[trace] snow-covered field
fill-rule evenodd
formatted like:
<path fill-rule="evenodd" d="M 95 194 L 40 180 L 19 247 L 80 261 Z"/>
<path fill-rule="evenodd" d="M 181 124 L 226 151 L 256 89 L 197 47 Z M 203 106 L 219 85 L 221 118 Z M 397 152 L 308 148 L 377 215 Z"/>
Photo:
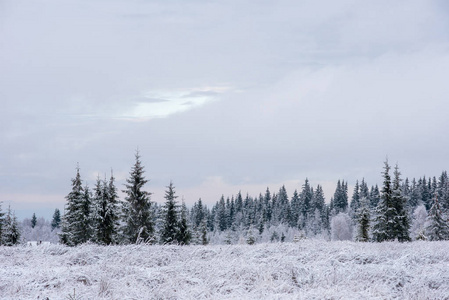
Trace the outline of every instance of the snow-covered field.
<path fill-rule="evenodd" d="M 251 245 L 171 246 L 156 246 L 140 245 L 103 247 L 94 245 L 86 245 L 74 248 L 57 245 L 50 245 L 11 247 L 0 247 L 0 299 L 298 299 L 449 299 L 449 242 L 378 243 L 331 242 L 303 240 L 298 243 L 280 243 Z"/>

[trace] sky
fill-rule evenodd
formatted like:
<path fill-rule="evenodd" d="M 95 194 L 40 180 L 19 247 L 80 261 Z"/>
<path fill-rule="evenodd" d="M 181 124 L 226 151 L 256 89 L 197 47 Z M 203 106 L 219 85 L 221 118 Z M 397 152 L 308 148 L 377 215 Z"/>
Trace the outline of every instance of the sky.
<path fill-rule="evenodd" d="M 240 192 L 256 196 L 268 187 L 274 193 L 284 184 L 290 197 L 308 178 L 312 186 L 322 184 L 328 202 L 339 179 L 347 181 L 350 187 L 363 178 L 371 185 L 380 184 L 383 164 L 387 156 L 390 164 L 398 164 L 404 177 L 437 176 L 449 168 L 448 112 L 449 108 L 449 6 L 446 1 L 410 0 L 344 1 L 250 1 L 48 0 L 0 0 L 0 198 L 4 212 L 9 205 L 19 218 L 31 217 L 32 212 L 50 219 L 55 208 L 63 209 L 78 163 L 83 181 L 93 188 L 97 177 L 109 177 L 112 168 L 120 191 L 129 174 L 138 148 L 149 181 L 146 186 L 154 201 L 162 203 L 166 187 L 172 180 L 178 196 L 189 206 L 200 198 L 210 206 L 223 195 L 230 196 Z"/>

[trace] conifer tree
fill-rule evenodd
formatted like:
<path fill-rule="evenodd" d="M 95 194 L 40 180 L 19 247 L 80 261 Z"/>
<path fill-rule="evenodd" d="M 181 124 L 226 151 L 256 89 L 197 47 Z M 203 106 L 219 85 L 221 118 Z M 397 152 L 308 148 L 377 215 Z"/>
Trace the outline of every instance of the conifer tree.
<path fill-rule="evenodd" d="M 341 212 L 346 212 L 348 207 L 348 202 L 347 185 L 344 181 L 340 182 L 340 180 L 338 180 L 336 190 L 334 194 L 333 201 L 333 210 L 335 211 L 332 213 L 336 215 Z"/>
<path fill-rule="evenodd" d="M 34 228 L 36 226 L 37 222 L 37 218 L 34 212 L 31 219 L 31 228 Z"/>
<path fill-rule="evenodd" d="M 356 240 L 362 242 L 368 242 L 369 240 L 370 218 L 370 205 L 369 200 L 365 197 L 364 197 L 360 199 L 360 205 L 357 212 L 357 233 Z"/>
<path fill-rule="evenodd" d="M 295 188 L 295 190 L 291 199 L 291 211 L 290 226 L 293 227 L 297 227 L 298 225 L 299 215 L 301 214 L 300 207 L 300 201 L 298 192 Z"/>
<path fill-rule="evenodd" d="M 392 195 L 392 202 L 395 210 L 395 214 L 393 220 L 393 234 L 392 238 L 397 239 L 401 242 L 407 241 L 411 240 L 409 235 L 410 225 L 408 214 L 406 207 L 406 199 L 403 195 L 403 190 L 401 186 L 400 172 L 398 166 L 396 164 L 394 172 L 393 186 Z"/>
<path fill-rule="evenodd" d="M 369 200 L 370 198 L 370 207 L 375 209 L 379 203 L 380 201 L 380 194 L 379 189 L 377 184 L 371 188 L 370 193 Z"/>
<path fill-rule="evenodd" d="M 192 239 L 192 235 L 189 229 L 187 221 L 187 208 L 183 200 L 181 207 L 181 212 L 180 219 L 178 223 L 178 227 L 177 242 L 181 245 L 188 245 Z"/>
<path fill-rule="evenodd" d="M 172 182 L 168 185 L 164 197 L 166 200 L 164 207 L 163 215 L 163 223 L 162 230 L 160 235 L 162 244 L 169 244 L 177 242 L 178 232 L 178 206 L 176 202 L 175 190 Z"/>
<path fill-rule="evenodd" d="M 350 207 L 355 216 L 355 214 L 357 211 L 360 205 L 360 195 L 359 190 L 360 192 L 360 186 L 358 181 L 357 179 L 354 189 L 350 204 Z"/>
<path fill-rule="evenodd" d="M 57 229 L 55 228 L 60 228 L 61 219 L 60 210 L 57 208 L 56 208 L 53 215 L 51 224 L 52 230 Z"/>
<path fill-rule="evenodd" d="M 299 229 L 306 230 L 307 230 L 306 226 L 308 222 L 308 218 L 311 212 L 311 204 L 313 196 L 313 192 L 309 184 L 309 182 L 307 178 L 306 177 L 300 196 L 300 202 L 299 208 L 300 206 L 299 225 Z"/>
<path fill-rule="evenodd" d="M 437 194 L 435 194 L 433 204 L 429 211 L 426 223 L 426 235 L 428 239 L 432 241 L 441 240 L 445 240 L 449 239 L 449 230 L 448 223 L 444 220 L 439 203 Z"/>
<path fill-rule="evenodd" d="M 3 243 L 3 231 L 4 221 L 4 217 L 5 213 L 1 211 L 3 210 L 2 209 L 1 206 L 2 202 L 0 202 L 0 245 L 4 244 Z"/>
<path fill-rule="evenodd" d="M 60 235 L 60 242 L 70 246 L 75 246 L 88 240 L 85 238 L 89 236 L 88 228 L 89 222 L 86 223 L 89 217 L 85 215 L 89 208 L 89 198 L 88 200 L 89 191 L 86 192 L 82 186 L 82 181 L 80 176 L 79 167 L 76 167 L 76 175 L 74 179 L 72 179 L 72 190 L 66 197 L 65 213 L 63 217 L 62 227 L 62 231 Z"/>
<path fill-rule="evenodd" d="M 380 242 L 394 239 L 394 227 L 395 209 L 393 203 L 392 195 L 391 178 L 389 173 L 390 167 L 387 160 L 385 163 L 383 175 L 384 179 L 382 191 L 381 198 L 376 208 L 375 215 L 375 220 L 373 228 L 373 237 L 375 241 Z"/>
<path fill-rule="evenodd" d="M 111 170 L 111 177 L 108 183 L 106 180 L 101 181 L 97 177 L 97 182 L 95 187 L 93 203 L 94 209 L 94 216 L 93 220 L 94 224 L 94 230 L 95 242 L 106 245 L 113 244 L 118 242 L 119 213 L 118 208 L 118 200 L 117 189 L 114 184 L 115 179 Z"/>
<path fill-rule="evenodd" d="M 20 240 L 20 236 L 21 236 L 19 227 L 17 219 L 15 215 L 8 206 L 8 210 L 4 219 L 3 232 L 2 237 L 3 245 L 10 246 L 12 246 L 18 244 Z"/>
<path fill-rule="evenodd" d="M 126 195 L 123 204 L 123 220 L 124 226 L 122 229 L 122 233 L 124 241 L 130 243 L 150 242 L 152 240 L 154 231 L 154 226 L 151 213 L 151 203 L 150 199 L 151 193 L 143 190 L 144 185 L 149 181 L 144 178 L 144 168 L 141 163 L 139 152 L 136 150 L 135 159 L 135 163 L 130 172 L 130 176 L 127 180 L 126 189 L 123 191 Z"/>

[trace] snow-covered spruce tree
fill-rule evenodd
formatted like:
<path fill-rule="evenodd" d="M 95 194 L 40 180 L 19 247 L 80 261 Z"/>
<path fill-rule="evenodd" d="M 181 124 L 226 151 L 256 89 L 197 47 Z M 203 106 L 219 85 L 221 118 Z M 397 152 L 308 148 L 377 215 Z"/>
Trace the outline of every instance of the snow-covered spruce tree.
<path fill-rule="evenodd" d="M 425 227 L 427 239 L 433 241 L 441 240 L 445 240 L 449 239 L 449 230 L 448 223 L 444 220 L 443 216 L 438 200 L 437 194 L 435 194 L 433 204 L 429 211 Z"/>
<path fill-rule="evenodd" d="M 385 164 L 384 169 L 383 175 L 384 179 L 382 191 L 380 200 L 377 206 L 375 211 L 373 231 L 373 237 L 374 241 L 379 242 L 390 240 L 394 240 L 395 237 L 394 234 L 395 229 L 394 222 L 396 211 L 393 202 L 393 193 L 391 183 L 391 178 L 389 174 L 390 168 L 387 160 L 383 163 Z"/>
<path fill-rule="evenodd" d="M 166 199 L 163 210 L 163 223 L 160 235 L 160 242 L 163 244 L 171 244 L 177 242 L 178 228 L 178 205 L 177 205 L 174 187 L 171 181 L 168 187 L 167 185 L 167 191 L 166 189 L 164 198 Z"/>
<path fill-rule="evenodd" d="M 34 228 L 35 227 L 37 222 L 37 218 L 34 212 L 31 219 L 31 228 Z"/>
<path fill-rule="evenodd" d="M 60 228 L 61 219 L 60 210 L 56 208 L 53 215 L 51 225 L 52 230 L 59 228 Z"/>
<path fill-rule="evenodd" d="M 3 241 L 3 234 L 4 218 L 4 214 L 5 214 L 2 210 L 1 206 L 2 202 L 0 202 L 0 245 L 2 245 Z"/>
<path fill-rule="evenodd" d="M 138 150 L 135 155 L 135 163 L 130 172 L 130 176 L 127 180 L 127 184 L 125 184 L 126 190 L 122 190 L 127 195 L 124 200 L 123 205 L 123 214 L 122 216 L 124 225 L 122 231 L 123 239 L 125 243 L 132 243 L 151 242 L 154 238 L 154 226 L 151 211 L 151 203 L 150 199 L 151 193 L 143 190 L 143 186 L 149 181 L 144 178 L 144 168 L 141 163 Z"/>
<path fill-rule="evenodd" d="M 189 229 L 187 219 L 188 219 L 187 212 L 187 208 L 183 200 L 181 207 L 181 211 L 180 218 L 178 225 L 178 227 L 177 240 L 180 245 L 188 245 L 190 242 L 192 238 L 192 234 Z"/>
<path fill-rule="evenodd" d="M 346 212 L 348 207 L 348 196 L 347 185 L 344 181 L 340 182 L 340 180 L 338 180 L 336 190 L 334 194 L 333 201 L 333 208 L 332 206 L 333 212 L 331 214 L 336 215 L 341 212 Z"/>
<path fill-rule="evenodd" d="M 368 242 L 369 241 L 370 219 L 370 200 L 365 197 L 364 197 L 360 199 L 359 204 L 360 204 L 356 214 L 357 222 L 357 232 L 356 241 L 364 242 Z"/>
<path fill-rule="evenodd" d="M 358 210 L 360 206 L 360 186 L 358 181 L 357 179 L 354 189 L 350 204 L 350 215 L 354 218 L 356 218 L 356 215 Z"/>
<path fill-rule="evenodd" d="M 306 178 L 300 194 L 299 209 L 300 209 L 298 221 L 298 227 L 299 229 L 307 231 L 307 229 L 308 219 L 311 213 L 311 204 L 313 196 L 313 192 L 311 187 L 310 186 L 308 179 Z"/>
<path fill-rule="evenodd" d="M 397 164 L 394 171 L 393 187 L 392 194 L 392 200 L 395 210 L 395 214 L 393 219 L 394 225 L 392 238 L 397 239 L 401 242 L 411 241 L 409 232 L 410 230 L 410 223 L 408 213 L 406 207 L 406 199 L 403 195 L 403 189 L 401 185 L 400 172 Z"/>
<path fill-rule="evenodd" d="M 15 215 L 8 206 L 8 210 L 6 215 L 4 219 L 3 230 L 2 238 L 3 242 L 3 245 L 10 246 L 11 246 L 15 245 L 19 243 L 21 234 L 19 229 L 19 225 L 17 219 Z"/>
<path fill-rule="evenodd" d="M 72 181 L 72 190 L 66 197 L 65 213 L 62 220 L 62 229 L 60 235 L 60 239 L 61 243 L 71 246 L 75 246 L 88 241 L 91 236 L 90 213 L 90 190 L 85 190 L 82 186 L 82 181 L 80 176 L 79 167 L 77 167 L 76 177 Z"/>
<path fill-rule="evenodd" d="M 100 181 L 99 177 L 94 190 L 93 207 L 93 217 L 94 239 L 96 243 L 107 245 L 113 244 L 118 242 L 118 230 L 119 224 L 118 199 L 117 190 L 114 183 L 115 179 L 111 171 L 111 177 L 108 183 L 106 180 Z"/>

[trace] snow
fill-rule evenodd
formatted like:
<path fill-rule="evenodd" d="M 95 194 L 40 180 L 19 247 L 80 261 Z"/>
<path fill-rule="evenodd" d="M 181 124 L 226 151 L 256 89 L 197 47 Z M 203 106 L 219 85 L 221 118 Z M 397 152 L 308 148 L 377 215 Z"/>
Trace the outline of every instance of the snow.
<path fill-rule="evenodd" d="M 250 245 L 167 246 L 153 245 L 101 246 L 88 244 L 73 248 L 52 244 L 44 244 L 37 246 L 0 247 L 0 299 L 299 299 L 442 299 L 449 294 L 449 241 L 404 243 L 390 242 L 381 243 L 329 242 L 318 240 L 302 240 L 297 243 L 267 243 Z"/>

